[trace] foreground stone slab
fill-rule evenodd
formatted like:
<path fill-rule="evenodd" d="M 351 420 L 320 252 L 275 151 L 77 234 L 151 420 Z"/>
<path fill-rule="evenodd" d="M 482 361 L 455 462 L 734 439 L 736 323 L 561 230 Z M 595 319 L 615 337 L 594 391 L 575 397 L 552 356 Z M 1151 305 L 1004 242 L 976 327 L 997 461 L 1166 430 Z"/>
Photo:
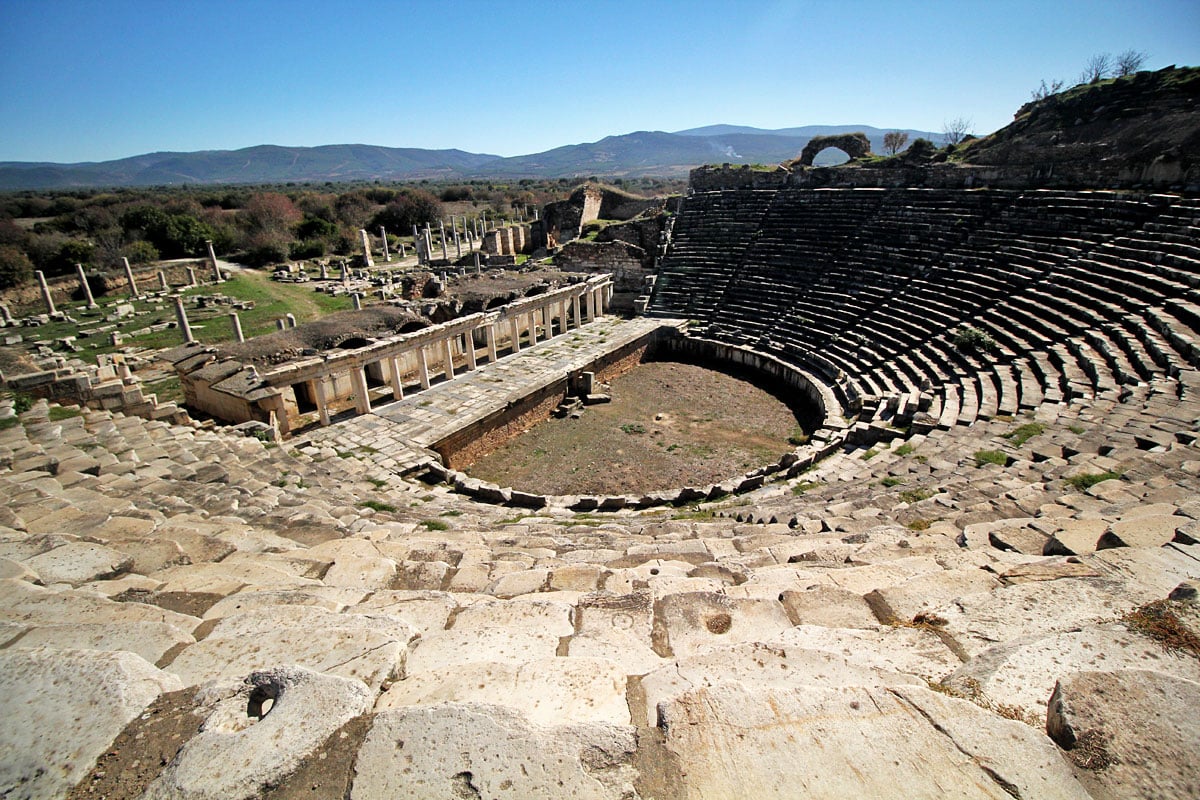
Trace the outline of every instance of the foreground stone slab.
<path fill-rule="evenodd" d="M 436 706 L 379 712 L 358 754 L 351 800 L 450 798 L 501 798 L 613 800 L 635 797 L 633 759 L 637 744 L 634 728 L 608 725 L 533 727 L 512 709 L 478 704 L 448 704 Z"/>
<path fill-rule="evenodd" d="M 204 800 L 219 798 L 237 799 L 259 797 L 264 790 L 295 770 L 303 759 L 346 722 L 370 709 L 374 695 L 360 681 L 319 674 L 294 666 L 253 673 L 239 683 L 214 686 L 201 690 L 196 699 L 206 715 L 202 731 L 187 743 L 177 757 L 145 792 L 146 800 Z"/>
<path fill-rule="evenodd" d="M 517 709 L 530 722 L 537 725 L 546 725 L 600 722 L 621 725 L 630 724 L 630 716 L 625 697 L 626 677 L 625 670 L 609 659 L 595 658 L 556 657 L 521 663 L 482 662 L 458 665 L 449 669 L 416 674 L 394 684 L 379 698 L 376 710 L 447 702 L 485 702 Z"/>
<path fill-rule="evenodd" d="M 1188 656 L 1169 652 L 1148 638 L 1134 634 L 1118 623 L 1059 633 L 1043 637 L 1024 637 L 984 651 L 956 671 L 945 683 L 966 695 L 978 691 L 990 702 L 1020 709 L 1028 718 L 1043 724 L 1047 703 L 1057 681 L 1066 674 L 1094 670 L 1153 670 L 1200 682 L 1200 661 Z"/>
<path fill-rule="evenodd" d="M 919 687 L 797 687 L 761 692 L 736 683 L 723 683 L 694 691 L 663 705 L 662 718 L 666 749 L 683 776 L 681 797 L 711 800 L 776 798 L 837 799 L 853 797 L 905 800 L 948 797 L 1010 800 L 1014 797 L 1084 799 L 1089 798 L 1051 742 L 1031 727 L 1000 718 L 965 701 L 948 698 Z"/>
<path fill-rule="evenodd" d="M 124 622 L 120 623 L 68 623 L 34 627 L 11 646 L 23 648 L 50 647 L 62 649 L 109 651 L 127 651 L 135 653 L 153 665 L 173 648 L 192 644 L 195 640 L 191 634 L 166 623 L 144 622 Z"/>
<path fill-rule="evenodd" d="M 163 672 L 133 653 L 36 648 L 7 650 L 0 653 L 0 738 L 0 797 L 59 797 L 77 783 L 123 728 L 162 693 L 182 688 L 178 678 Z"/>
<path fill-rule="evenodd" d="M 235 679 L 251 672 L 283 665 L 298 665 L 315 671 L 361 680 L 377 692 L 383 682 L 396 676 L 402 668 L 407 645 L 416 632 L 401 620 L 392 617 L 334 613 L 314 606 L 283 606 L 269 611 L 258 611 L 232 615 L 221 619 L 207 637 L 182 651 L 165 669 L 180 677 L 185 685 L 195 685 L 209 681 Z"/>
<path fill-rule="evenodd" d="M 128 570 L 133 565 L 133 559 L 120 551 L 101 545 L 84 542 L 73 542 L 25 560 L 26 565 L 37 573 L 45 584 L 67 583 L 73 586 L 114 576 Z"/>
<path fill-rule="evenodd" d="M 1085 671 L 1064 676 L 1055 687 L 1048 706 L 1047 731 L 1085 771 L 1087 785 L 1097 787 L 1096 796 L 1139 798 L 1200 797 L 1200 763 L 1195 756 L 1200 750 L 1200 683 L 1142 669 L 1113 671 Z"/>

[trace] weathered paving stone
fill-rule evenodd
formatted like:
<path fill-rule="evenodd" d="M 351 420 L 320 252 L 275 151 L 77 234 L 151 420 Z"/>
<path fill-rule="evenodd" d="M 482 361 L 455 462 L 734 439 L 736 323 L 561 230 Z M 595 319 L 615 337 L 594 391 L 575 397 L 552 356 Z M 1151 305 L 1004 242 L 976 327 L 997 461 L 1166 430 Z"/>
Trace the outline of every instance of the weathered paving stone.
<path fill-rule="evenodd" d="M 627 726 L 631 720 L 625 696 L 626 676 L 624 669 L 609 659 L 570 657 L 553 657 L 517 663 L 479 662 L 458 665 L 440 671 L 415 673 L 391 686 L 380 698 L 376 710 L 447 702 L 488 703 L 518 709 L 529 722 L 537 725 L 548 725 L 601 722 Z"/>
<path fill-rule="evenodd" d="M 182 688 L 177 678 L 163 672 L 133 653 L 35 648 L 0 651 L 0 711 L 5 721 L 0 730 L 0 794 L 13 797 L 58 797 L 77 783 L 125 726 L 162 693 Z"/>
<path fill-rule="evenodd" d="M 1002 719 L 966 701 L 948 698 L 917 686 L 833 688 L 806 686 L 757 691 L 736 683 L 721 683 L 695 690 L 665 704 L 661 711 L 666 751 L 687 778 L 680 792 L 685 798 L 841 798 L 853 796 L 880 798 L 983 798 L 1009 800 L 1013 797 L 1089 798 L 1058 751 L 1042 734 L 1020 723 Z"/>
<path fill-rule="evenodd" d="M 84 542 L 73 542 L 27 559 L 26 564 L 37 573 L 44 583 L 66 583 L 75 586 L 92 581 L 115 576 L 130 569 L 133 563 L 133 558 L 118 550 L 101 545 Z"/>
<path fill-rule="evenodd" d="M 351 800 L 370 800 L 381 797 L 418 800 L 433 797 L 518 797 L 542 800 L 570 797 L 585 800 L 618 800 L 636 796 L 634 762 L 637 740 L 634 728 L 602 724 L 544 727 L 530 725 L 514 710 L 496 706 L 456 703 L 379 712 L 359 752 Z"/>
<path fill-rule="evenodd" d="M 1200 767 L 1194 755 L 1200 750 L 1200 719 L 1195 712 L 1200 705 L 1200 683 L 1150 670 L 1077 671 L 1062 676 L 1054 688 L 1047 709 L 1047 731 L 1079 767 L 1085 785 L 1094 789 L 1094 796 L 1153 797 L 1196 797 L 1200 792 Z"/>
<path fill-rule="evenodd" d="M 174 798 L 227 798 L 239 800 L 259 797 L 296 769 L 327 738 L 349 720 L 369 710 L 374 696 L 362 682 L 318 673 L 292 666 L 251 673 L 242 682 L 214 684 L 197 692 L 197 711 L 205 719 L 200 733 L 187 742 L 176 758 L 146 790 L 146 800 Z"/>
<path fill-rule="evenodd" d="M 180 677 L 184 685 L 196 685 L 213 680 L 226 680 L 282 665 L 298 665 L 314 671 L 360 680 L 375 690 L 402 671 L 407 645 L 416 632 L 399 618 L 330 612 L 314 606 L 282 606 L 270 610 L 245 612 L 221 618 L 203 639 L 181 651 L 164 669 Z"/>

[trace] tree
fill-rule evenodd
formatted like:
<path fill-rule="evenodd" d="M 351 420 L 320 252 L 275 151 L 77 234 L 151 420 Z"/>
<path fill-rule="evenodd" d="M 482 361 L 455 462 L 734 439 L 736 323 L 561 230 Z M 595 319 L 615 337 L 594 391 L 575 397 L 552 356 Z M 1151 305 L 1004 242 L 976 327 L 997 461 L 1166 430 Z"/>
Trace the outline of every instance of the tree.
<path fill-rule="evenodd" d="M 24 284 L 31 280 L 33 276 L 33 266 L 29 258 L 18 247 L 10 245 L 0 245 L 0 288 L 7 288 Z"/>
<path fill-rule="evenodd" d="M 1130 49 L 1123 52 L 1116 57 L 1114 69 L 1116 77 L 1124 77 L 1137 72 L 1143 67 L 1148 58 L 1146 53 Z"/>
<path fill-rule="evenodd" d="M 908 134 L 901 131 L 892 131 L 885 134 L 883 138 L 883 144 L 885 149 L 889 154 L 894 155 L 905 146 L 908 140 Z"/>
<path fill-rule="evenodd" d="M 406 190 L 376 214 L 370 224 L 373 229 L 381 225 L 394 233 L 403 234 L 410 231 L 413 225 L 421 226 L 428 222 L 434 222 L 442 217 L 442 204 L 434 195 L 422 190 Z"/>
<path fill-rule="evenodd" d="M 287 196 L 276 193 L 259 193 L 252 196 L 247 202 L 241 213 L 241 219 L 247 231 L 252 234 L 263 232 L 275 234 L 286 234 L 291 226 L 302 218 L 302 214 Z"/>
<path fill-rule="evenodd" d="M 1080 76 L 1079 82 L 1083 84 L 1089 84 L 1098 82 L 1110 76 L 1113 69 L 1113 63 L 1112 56 L 1107 53 L 1093 55 L 1086 63 L 1083 71 Z"/>
<path fill-rule="evenodd" d="M 950 145 L 956 145 L 962 142 L 969 134 L 973 123 L 970 118 L 957 117 L 944 123 L 943 128 L 943 136 L 945 144 Z"/>

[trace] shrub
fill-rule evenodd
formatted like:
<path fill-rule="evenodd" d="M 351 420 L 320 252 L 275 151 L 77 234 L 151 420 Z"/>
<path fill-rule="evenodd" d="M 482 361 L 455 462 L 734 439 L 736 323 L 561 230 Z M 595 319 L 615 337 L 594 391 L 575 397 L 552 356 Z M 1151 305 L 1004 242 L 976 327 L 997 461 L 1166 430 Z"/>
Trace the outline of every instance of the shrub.
<path fill-rule="evenodd" d="M 1085 491 L 1095 485 L 1106 480 L 1117 479 L 1121 477 L 1121 473 L 1112 471 L 1107 471 L 1102 473 L 1081 474 L 1065 479 L 1066 483 L 1074 488 L 1078 491 Z"/>
<path fill-rule="evenodd" d="M 378 512 L 394 512 L 397 510 L 395 506 L 387 503 L 374 500 L 368 500 L 359 504 L 363 507 L 371 509 Z"/>
<path fill-rule="evenodd" d="M 319 258 L 326 255 L 327 247 L 324 241 L 317 239 L 311 239 L 302 241 L 290 243 L 288 251 L 290 259 L 295 260 Z"/>
<path fill-rule="evenodd" d="M 952 339 L 953 346 L 961 352 L 970 353 L 988 353 L 993 352 L 998 348 L 992 337 L 984 331 L 973 327 L 965 327 L 955 332 Z"/>
<path fill-rule="evenodd" d="M 981 467 L 988 464 L 993 464 L 1001 466 L 1007 466 L 1008 462 L 1008 457 L 1003 451 L 995 450 L 980 450 L 975 452 L 974 457 L 976 466 Z"/>
<path fill-rule="evenodd" d="M 0 289 L 22 285 L 33 279 L 33 265 L 27 255 L 17 247 L 10 245 L 0 246 Z"/>
<path fill-rule="evenodd" d="M 153 262 L 159 260 L 160 254 L 157 248 L 148 241 L 139 239 L 128 244 L 121 248 L 120 252 L 123 257 L 127 258 L 133 264 L 144 264 Z"/>
<path fill-rule="evenodd" d="M 620 426 L 620 429 L 627 434 L 643 434 L 647 431 L 644 426 L 638 423 L 625 423 Z"/>

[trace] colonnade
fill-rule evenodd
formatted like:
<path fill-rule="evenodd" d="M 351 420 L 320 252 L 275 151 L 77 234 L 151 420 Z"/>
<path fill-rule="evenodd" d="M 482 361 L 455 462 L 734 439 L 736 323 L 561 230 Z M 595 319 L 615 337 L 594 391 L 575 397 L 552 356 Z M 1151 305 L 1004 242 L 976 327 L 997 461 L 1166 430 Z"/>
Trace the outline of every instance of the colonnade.
<path fill-rule="evenodd" d="M 276 391 L 259 399 L 259 405 L 274 413 L 283 434 L 289 432 L 300 415 L 315 408 L 322 426 L 330 424 L 331 414 L 352 404 L 358 414 L 370 413 L 372 392 L 403 400 L 406 382 L 427 390 L 435 379 L 453 380 L 460 371 L 475 371 L 483 358 L 487 364 L 602 317 L 610 303 L 614 289 L 610 275 L 601 275 L 542 294 L 522 299 L 495 310 L 472 315 L 350 349 L 329 351 L 318 357 L 290 362 L 261 376 Z"/>

